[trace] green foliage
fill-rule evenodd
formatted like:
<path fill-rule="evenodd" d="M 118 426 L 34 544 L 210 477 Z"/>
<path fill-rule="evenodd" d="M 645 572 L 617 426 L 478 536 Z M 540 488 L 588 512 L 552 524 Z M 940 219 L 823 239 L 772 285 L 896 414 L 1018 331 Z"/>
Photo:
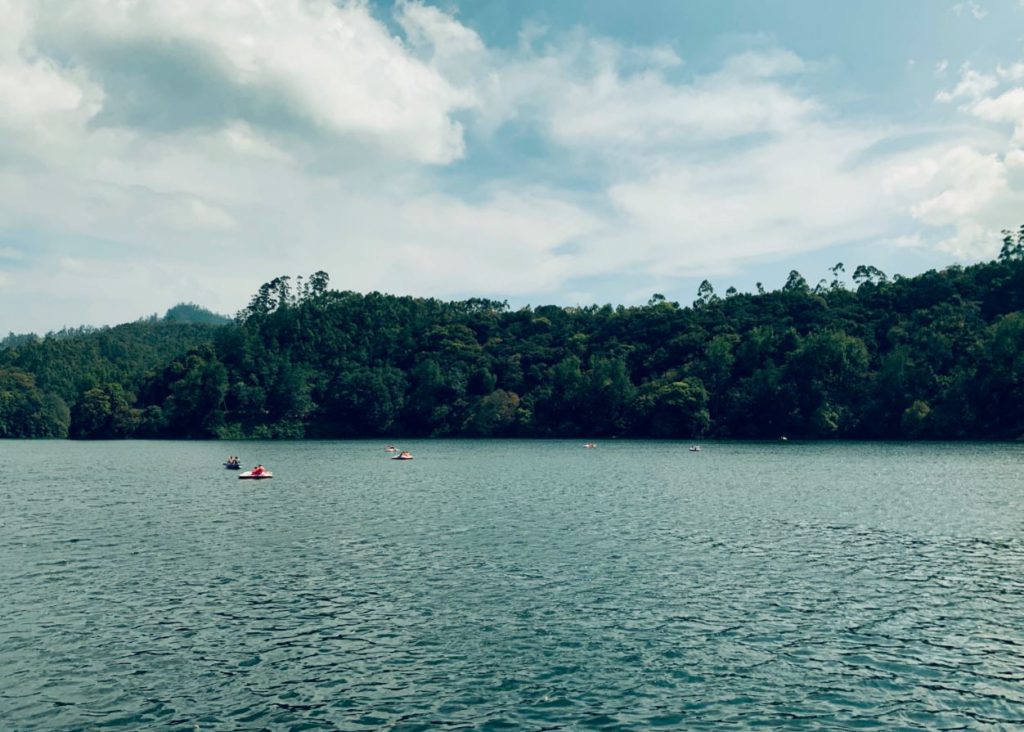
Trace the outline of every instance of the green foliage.
<path fill-rule="evenodd" d="M 520 399 L 517 394 L 499 389 L 483 397 L 472 406 L 465 427 L 465 433 L 471 435 L 489 437 L 507 436 L 513 434 L 520 414 Z"/>
<path fill-rule="evenodd" d="M 216 325 L 224 325 L 230 322 L 230 318 L 220 315 L 193 303 L 181 303 L 168 310 L 164 317 L 164 321 L 171 322 Z"/>
<path fill-rule="evenodd" d="M 999 256 L 999 261 L 1004 262 L 1012 262 L 1024 260 L 1024 225 L 1022 225 L 1016 233 L 1008 230 L 1003 231 L 1003 241 L 1001 250 Z"/>
<path fill-rule="evenodd" d="M 810 290 L 807 281 L 797 270 L 791 271 L 783 288 L 784 292 L 802 295 L 807 294 Z"/>
<path fill-rule="evenodd" d="M 140 425 L 140 412 L 132 407 L 134 397 L 116 383 L 109 383 L 85 391 L 72 410 L 72 437 L 91 439 L 113 439 L 134 436 Z"/>
<path fill-rule="evenodd" d="M 701 381 L 695 377 L 688 377 L 680 380 L 659 379 L 648 382 L 640 389 L 635 404 L 635 423 L 639 433 L 655 437 L 677 438 L 698 437 L 706 433 L 710 425 L 710 416 L 707 408 L 708 394 Z"/>
<path fill-rule="evenodd" d="M 42 393 L 37 387 L 33 376 L 15 369 L 0 369 L 0 438 L 41 437 L 67 437 L 70 420 L 70 414 L 67 406 L 61 398 L 53 394 Z"/>
<path fill-rule="evenodd" d="M 927 434 L 931 412 L 930 408 L 926 402 L 919 400 L 915 400 L 903 413 L 901 420 L 901 426 L 904 436 L 911 438 L 916 438 L 924 436 Z"/>
<path fill-rule="evenodd" d="M 531 436 L 779 437 L 934 438 L 1024 436 L 1024 231 L 1008 234 L 998 261 L 891 280 L 877 268 L 860 264 L 853 273 L 854 290 L 844 285 L 841 262 L 813 290 L 795 270 L 779 291 L 748 294 L 729 288 L 722 299 L 703 281 L 693 308 L 682 308 L 658 292 L 644 306 L 536 307 L 511 311 L 505 302 L 478 299 L 456 302 L 329 290 L 325 272 L 302 278 L 279 277 L 262 286 L 234 322 L 220 326 L 153 320 L 105 329 L 66 330 L 43 337 L 9 335 L 0 351 L 0 436 L 274 438 L 424 435 Z"/>

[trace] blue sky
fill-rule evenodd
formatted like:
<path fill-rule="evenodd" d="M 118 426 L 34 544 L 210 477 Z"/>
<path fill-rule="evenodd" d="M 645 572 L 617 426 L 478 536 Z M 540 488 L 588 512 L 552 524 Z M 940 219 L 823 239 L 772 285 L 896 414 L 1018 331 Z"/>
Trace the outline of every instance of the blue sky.
<path fill-rule="evenodd" d="M 999 230 L 1024 224 L 1024 0 L 804 2 L 773 0 L 586 2 L 451 0 L 443 2 L 331 2 L 327 0 L 221 0 L 217 3 L 80 0 L 0 0 L 0 270 L 0 333 L 123 322 L 190 300 L 229 314 L 240 309 L 263 281 L 325 269 L 337 288 L 452 298 L 483 296 L 523 304 L 641 303 L 655 292 L 688 304 L 705 277 L 718 288 L 779 287 L 793 268 L 815 283 L 837 261 L 905 274 L 992 258 L 999 249 Z"/>

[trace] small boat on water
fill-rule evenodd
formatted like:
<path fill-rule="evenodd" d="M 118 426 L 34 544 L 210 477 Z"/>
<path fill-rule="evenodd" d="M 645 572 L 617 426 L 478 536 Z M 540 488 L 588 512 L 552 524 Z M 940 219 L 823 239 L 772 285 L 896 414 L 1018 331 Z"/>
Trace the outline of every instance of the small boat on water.
<path fill-rule="evenodd" d="M 395 446 L 391 445 L 390 445 L 385 448 L 386 453 L 387 452 L 392 453 L 398 452 L 398 450 Z"/>
<path fill-rule="evenodd" d="M 690 452 L 699 452 L 703 449 L 698 445 L 694 445 L 696 446 L 691 446 L 689 449 Z"/>
<path fill-rule="evenodd" d="M 251 470 L 243 472 L 238 475 L 238 479 L 244 479 L 257 480 L 274 478 L 272 472 L 266 469 L 261 464 Z"/>
<path fill-rule="evenodd" d="M 239 460 L 236 458 L 229 458 L 224 464 L 224 468 L 231 470 L 240 470 L 241 466 Z"/>
<path fill-rule="evenodd" d="M 393 460 L 409 460 L 413 459 L 413 455 L 407 451 L 401 451 L 399 454 L 391 458 Z"/>
<path fill-rule="evenodd" d="M 596 443 L 590 442 L 584 444 L 585 449 L 586 448 L 596 448 Z"/>

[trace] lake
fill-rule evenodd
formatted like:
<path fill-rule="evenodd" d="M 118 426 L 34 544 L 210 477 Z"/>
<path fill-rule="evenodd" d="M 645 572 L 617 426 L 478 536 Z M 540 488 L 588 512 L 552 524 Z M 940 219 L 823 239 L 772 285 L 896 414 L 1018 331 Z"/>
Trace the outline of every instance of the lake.
<path fill-rule="evenodd" d="M 305 442 L 0 442 L 0 727 L 6 730 L 476 730 L 789 728 L 794 729 L 1006 729 L 1024 724 L 1024 444 L 708 443 L 696 454 L 685 443 L 606 440 L 587 450 L 580 441 L 423 441 L 400 442 L 416 459 L 392 462 L 381 441 Z M 273 470 L 273 481 L 243 481 L 220 465 L 230 453 Z"/>

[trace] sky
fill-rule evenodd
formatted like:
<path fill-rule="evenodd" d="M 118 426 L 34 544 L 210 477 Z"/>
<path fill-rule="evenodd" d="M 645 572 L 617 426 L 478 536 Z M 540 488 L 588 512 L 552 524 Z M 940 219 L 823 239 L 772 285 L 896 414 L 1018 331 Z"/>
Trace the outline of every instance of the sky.
<path fill-rule="evenodd" d="M 1024 225 L 1024 0 L 860 0 L 846 3 L 815 0 L 590 0 L 586 3 L 543 0 L 217 0 L 0 0 L 0 335 L 131 321 L 187 301 L 232 315 L 269 279 L 327 271 L 334 289 L 453 299 L 484 297 L 521 305 L 639 304 L 656 292 L 687 305 L 705 278 L 717 289 L 779 288 L 794 268 L 814 285 L 836 262 L 904 274 L 992 259 L 1000 250 L 1000 230 Z"/>

